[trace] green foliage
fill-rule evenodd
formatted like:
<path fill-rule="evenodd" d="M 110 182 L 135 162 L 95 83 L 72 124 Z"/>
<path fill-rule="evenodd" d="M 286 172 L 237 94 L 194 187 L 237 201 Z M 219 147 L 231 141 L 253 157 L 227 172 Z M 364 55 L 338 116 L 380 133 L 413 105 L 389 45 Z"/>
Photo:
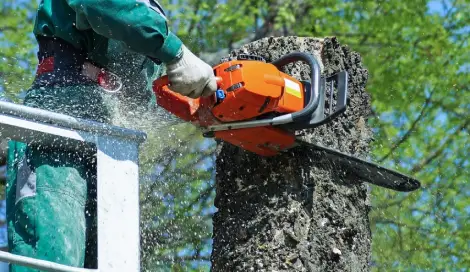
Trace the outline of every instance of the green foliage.
<path fill-rule="evenodd" d="M 184 1 L 185 13 L 178 14 L 178 33 L 203 50 L 214 50 L 221 46 L 230 47 L 233 42 L 254 32 L 256 39 L 266 35 L 337 36 L 342 44 L 348 45 L 361 55 L 370 75 L 367 88 L 373 99 L 373 115 L 369 124 L 377 131 L 372 154 L 375 160 L 385 165 L 416 176 L 423 182 L 424 190 L 407 194 L 372 188 L 373 210 L 370 217 L 373 234 L 373 266 L 375 270 L 438 270 L 466 268 L 470 265 L 467 255 L 470 228 L 466 223 L 469 217 L 468 186 L 469 162 L 466 156 L 469 152 L 468 137 L 470 98 L 468 94 L 470 58 L 469 52 L 470 8 L 468 1 L 347 1 L 341 2 L 329 0 L 315 1 L 256 1 L 256 5 L 246 0 L 214 5 L 212 1 L 207 10 L 199 9 L 188 14 L 188 10 L 194 8 L 197 1 Z M 185 18 L 191 18 L 196 13 L 203 28 L 185 32 Z"/>
<path fill-rule="evenodd" d="M 257 6 L 262 5 L 262 1 L 226 1 L 221 5 L 221 1 L 213 0 L 206 1 L 200 0 L 177 1 L 178 4 L 172 6 L 173 1 L 164 0 L 159 2 L 169 11 L 169 16 L 173 29 L 194 52 L 209 51 L 218 50 L 227 46 L 246 37 L 247 31 L 244 30 L 252 26 L 259 15 L 260 10 Z M 244 31 L 238 31 L 243 28 Z"/>
<path fill-rule="evenodd" d="M 36 1 L 22 1 L 4 0 L 0 2 L 0 90 L 6 96 L 11 99 L 16 100 L 16 95 L 21 91 L 28 88 L 32 81 L 32 70 L 33 72 L 37 61 L 34 50 L 36 45 L 32 40 L 32 34 L 34 14 L 34 10 L 36 6 Z"/>
<path fill-rule="evenodd" d="M 439 2 L 423 1 L 347 1 L 332 8 L 329 12 L 316 8 L 307 13 L 306 18 L 318 18 L 314 25 L 306 19 L 293 25 L 293 30 L 306 35 L 324 36 L 336 35 L 343 44 L 347 44 L 361 55 L 370 75 L 366 91 L 372 94 L 374 114 L 370 124 L 378 131 L 373 148 L 374 159 L 386 165 L 416 176 L 423 182 L 424 189 L 414 193 L 404 194 L 373 188 L 372 194 L 373 210 L 370 216 L 373 233 L 373 264 L 376 271 L 398 271 L 464 269 L 470 267 L 470 260 L 466 254 L 469 247 L 468 240 L 470 229 L 468 224 L 470 203 L 468 199 L 469 189 L 468 132 L 470 121 L 469 70 L 470 4 L 466 1 Z M 430 12 L 429 6 L 437 8 L 440 13 Z"/>
<path fill-rule="evenodd" d="M 372 94 L 374 113 L 369 124 L 377 131 L 372 154 L 376 161 L 414 175 L 422 181 L 424 189 L 406 194 L 372 187 L 372 210 L 370 217 L 373 234 L 373 268 L 377 271 L 435 271 L 467 269 L 470 265 L 468 254 L 470 232 L 469 217 L 469 154 L 470 64 L 469 43 L 470 3 L 464 0 L 442 1 L 378 1 L 368 0 L 338 1 L 328 0 L 312 1 L 236 0 L 232 1 L 200 0 L 159 1 L 168 11 L 171 27 L 195 52 L 208 52 L 231 47 L 235 42 L 248 37 L 260 38 L 268 35 L 337 36 L 341 43 L 360 53 L 369 72 L 367 91 Z M 192 126 L 183 125 L 151 132 L 141 155 L 142 169 L 142 238 L 143 268 L 149 271 L 192 271 L 207 270 L 210 247 L 213 192 L 212 144 L 201 147 L 204 142 Z M 32 27 L 30 17 L 32 3 L 12 5 L 13 1 L 3 1 L 0 5 L 0 88 L 10 95 L 27 87 L 36 60 L 31 50 L 35 45 L 29 36 Z"/>
<path fill-rule="evenodd" d="M 191 267 L 195 267 L 193 271 L 198 271 L 208 268 L 208 260 L 210 252 L 210 235 L 212 231 L 211 208 L 214 195 L 213 184 L 213 145 L 202 140 L 199 131 L 190 125 L 184 124 L 150 132 L 148 141 L 144 144 L 141 156 L 142 172 L 141 200 L 142 240 L 143 271 L 163 271 L 171 269 L 173 271 L 187 271 Z"/>

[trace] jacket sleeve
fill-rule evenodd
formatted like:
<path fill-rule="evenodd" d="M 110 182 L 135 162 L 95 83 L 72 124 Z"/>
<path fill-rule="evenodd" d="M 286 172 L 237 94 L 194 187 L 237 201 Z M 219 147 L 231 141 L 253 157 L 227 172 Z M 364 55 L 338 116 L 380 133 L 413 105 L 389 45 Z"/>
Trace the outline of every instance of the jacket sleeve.
<path fill-rule="evenodd" d="M 88 25 L 97 33 L 108 38 L 121 41 L 128 45 L 131 50 L 166 63 L 174 59 L 180 52 L 182 44 L 181 40 L 168 29 L 167 21 L 156 0 L 67 0 L 70 7 L 76 12 L 77 16 L 86 18 Z"/>

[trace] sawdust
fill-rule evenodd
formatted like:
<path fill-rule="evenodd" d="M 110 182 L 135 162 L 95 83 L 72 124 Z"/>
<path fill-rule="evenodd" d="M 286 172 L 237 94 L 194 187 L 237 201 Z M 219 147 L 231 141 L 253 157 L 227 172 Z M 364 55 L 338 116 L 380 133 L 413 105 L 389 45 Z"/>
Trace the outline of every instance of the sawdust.
<path fill-rule="evenodd" d="M 228 144 L 220 144 L 218 150 L 216 183 L 217 189 L 215 204 L 218 210 L 213 219 L 214 228 L 212 261 L 213 271 L 367 271 L 370 258 L 370 233 L 368 217 L 369 208 L 367 186 L 350 177 L 342 177 L 340 171 L 333 165 L 320 165 L 318 157 L 310 151 L 302 148 L 278 157 L 265 159 L 243 151 Z M 304 134 L 304 138 L 311 142 L 319 142 L 354 155 L 363 156 L 368 152 L 368 144 L 371 139 L 371 130 L 365 125 L 370 111 L 370 97 L 364 92 L 368 75 L 367 70 L 362 67 L 360 55 L 339 44 L 335 38 L 320 39 L 292 37 L 264 38 L 249 44 L 230 54 L 249 53 L 259 55 L 270 61 L 292 51 L 303 51 L 312 53 L 321 58 L 323 65 L 322 70 L 328 75 L 343 69 L 348 70 L 350 98 L 346 114 L 329 124 Z M 285 70 L 299 79 L 309 79 L 309 68 L 301 63 Z"/>

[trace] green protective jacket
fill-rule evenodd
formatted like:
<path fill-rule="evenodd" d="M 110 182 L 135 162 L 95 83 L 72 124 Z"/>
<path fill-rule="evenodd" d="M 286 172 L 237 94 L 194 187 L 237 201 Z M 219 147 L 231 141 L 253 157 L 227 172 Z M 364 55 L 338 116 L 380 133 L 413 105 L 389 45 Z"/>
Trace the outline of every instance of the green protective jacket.
<path fill-rule="evenodd" d="M 122 41 L 133 51 L 142 55 L 157 59 L 163 62 L 169 62 L 177 55 L 183 42 L 168 29 L 167 20 L 158 2 L 154 0 L 43 0 L 39 6 L 33 34 L 38 35 L 61 38 L 80 49 L 85 48 L 96 62 L 104 65 L 108 64 L 106 45 L 109 39 Z"/>
<path fill-rule="evenodd" d="M 26 95 L 23 103 L 28 106 L 44 109 L 69 115 L 117 125 L 135 124 L 154 108 L 155 102 L 151 86 L 153 80 L 162 75 L 163 70 L 158 61 L 167 62 L 177 57 L 181 50 L 182 41 L 169 31 L 167 21 L 158 2 L 151 0 L 42 0 L 38 8 L 34 31 L 35 36 L 57 37 L 68 42 L 77 48 L 86 50 L 90 59 L 118 75 L 124 84 L 121 95 L 105 93 L 96 83 L 78 80 L 64 84 L 41 85 L 41 76 L 38 76 Z M 96 170 L 92 155 L 64 150 L 54 150 L 13 141 L 9 143 L 6 194 L 9 249 L 12 253 L 78 267 L 96 268 Z M 10 265 L 10 271 L 38 271 L 17 265 Z"/>

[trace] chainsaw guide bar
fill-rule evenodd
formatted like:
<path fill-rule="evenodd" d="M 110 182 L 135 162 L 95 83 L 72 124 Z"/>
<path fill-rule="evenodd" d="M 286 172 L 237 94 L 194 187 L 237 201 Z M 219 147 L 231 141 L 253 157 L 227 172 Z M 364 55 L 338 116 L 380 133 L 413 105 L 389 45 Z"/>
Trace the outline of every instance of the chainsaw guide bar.
<path fill-rule="evenodd" d="M 309 143 L 299 139 L 296 139 L 297 147 L 293 147 L 291 150 L 302 147 L 306 147 L 310 151 L 321 154 L 319 155 L 337 169 L 344 171 L 348 174 L 357 176 L 360 179 L 372 184 L 397 191 L 408 192 L 416 190 L 420 188 L 420 182 L 413 178 L 371 162 L 366 161 L 357 157 L 329 148 L 315 144 Z"/>
<path fill-rule="evenodd" d="M 224 59 L 213 68 L 218 87 L 217 92 L 211 96 L 192 99 L 171 91 L 168 77 L 164 76 L 154 81 L 153 88 L 157 98 L 157 104 L 178 117 L 200 128 L 204 137 L 215 138 L 262 156 L 270 157 L 304 146 L 317 153 L 330 164 L 346 174 L 375 185 L 397 191 L 408 192 L 420 188 L 419 181 L 398 172 L 332 149 L 300 140 L 295 134 L 296 131 L 315 128 L 328 123 L 345 112 L 347 107 L 348 85 L 348 74 L 345 70 L 326 77 L 321 76 L 319 63 L 312 55 L 302 52 L 293 52 L 269 63 L 259 56 L 242 55 Z M 300 61 L 310 66 L 310 81 L 301 81 L 281 71 L 288 65 Z"/>

